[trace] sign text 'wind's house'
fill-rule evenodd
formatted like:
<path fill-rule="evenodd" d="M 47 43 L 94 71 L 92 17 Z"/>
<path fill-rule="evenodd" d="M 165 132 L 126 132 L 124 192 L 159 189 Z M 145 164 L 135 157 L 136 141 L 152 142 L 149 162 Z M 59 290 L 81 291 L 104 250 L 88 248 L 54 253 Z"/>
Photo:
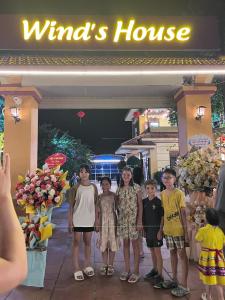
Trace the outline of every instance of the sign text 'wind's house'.
<path fill-rule="evenodd" d="M 131 19 L 126 22 L 118 19 L 111 29 L 109 25 L 103 24 L 99 25 L 93 22 L 85 22 L 80 26 L 72 26 L 74 25 L 65 26 L 54 19 L 47 19 L 43 21 L 36 20 L 34 21 L 30 21 L 26 19 L 22 19 L 23 38 L 25 41 L 34 40 L 38 41 L 42 40 L 57 41 L 78 41 L 85 42 L 90 40 L 94 40 L 98 42 L 103 42 L 109 39 L 114 43 L 125 42 L 136 42 L 147 41 L 152 42 L 156 41 L 161 42 L 186 42 L 190 40 L 192 30 L 190 25 L 184 25 L 180 26 L 174 25 L 138 25 L 135 19 Z M 109 36 L 111 31 L 111 36 Z"/>

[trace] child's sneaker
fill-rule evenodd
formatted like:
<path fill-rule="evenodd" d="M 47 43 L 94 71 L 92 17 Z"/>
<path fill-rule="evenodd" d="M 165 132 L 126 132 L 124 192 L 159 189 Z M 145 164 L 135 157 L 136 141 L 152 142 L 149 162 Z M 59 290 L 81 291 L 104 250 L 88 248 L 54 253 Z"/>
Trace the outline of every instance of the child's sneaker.
<path fill-rule="evenodd" d="M 158 275 L 158 272 L 153 268 L 151 271 L 144 276 L 145 277 L 143 278 L 148 280 L 153 278 L 154 276 Z"/>
<path fill-rule="evenodd" d="M 157 274 L 154 278 L 154 283 L 153 287 L 158 289 L 162 289 L 163 288 L 163 284 L 164 280 L 162 276 L 158 275 Z"/>
<path fill-rule="evenodd" d="M 171 292 L 172 295 L 178 297 L 183 297 L 189 294 L 190 293 L 190 289 L 188 288 L 186 288 L 180 285 L 178 285 L 177 288 L 172 289 Z"/>
<path fill-rule="evenodd" d="M 107 265 L 103 265 L 100 269 L 100 275 L 105 276 L 107 273 Z"/>
<path fill-rule="evenodd" d="M 164 289 L 173 289 L 178 287 L 178 285 L 177 281 L 174 280 L 170 281 L 172 280 L 167 280 L 165 281 L 164 281 L 162 285 Z"/>

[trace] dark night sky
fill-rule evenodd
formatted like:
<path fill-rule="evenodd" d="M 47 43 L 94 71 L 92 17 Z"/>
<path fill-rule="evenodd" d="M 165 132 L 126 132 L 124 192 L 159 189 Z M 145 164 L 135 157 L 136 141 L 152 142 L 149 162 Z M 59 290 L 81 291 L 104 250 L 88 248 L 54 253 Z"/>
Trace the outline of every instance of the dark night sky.
<path fill-rule="evenodd" d="M 75 114 L 80 110 L 39 110 L 39 124 L 47 123 L 51 124 L 55 127 L 67 132 L 72 136 L 81 139 L 82 143 L 89 145 L 92 150 L 95 154 L 108 153 L 114 153 L 116 149 L 120 146 L 120 144 L 126 140 L 131 138 L 131 122 L 125 122 L 124 119 L 128 110 L 92 110 L 84 110 L 86 116 L 82 119 L 81 124 L 79 119 Z"/>

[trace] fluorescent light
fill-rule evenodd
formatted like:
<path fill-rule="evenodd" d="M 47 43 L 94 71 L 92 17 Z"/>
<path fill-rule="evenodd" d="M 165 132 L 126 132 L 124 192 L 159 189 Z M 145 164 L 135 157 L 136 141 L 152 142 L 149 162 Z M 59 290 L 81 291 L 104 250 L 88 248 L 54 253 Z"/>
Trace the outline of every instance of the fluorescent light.
<path fill-rule="evenodd" d="M 36 70 L 32 69 L 22 69 L 0 68 L 0 75 L 23 75 L 46 76 L 77 76 L 138 76 L 161 75 L 191 75 L 206 74 L 210 74 L 225 75 L 225 67 L 218 69 L 213 68 L 207 69 L 200 69 L 195 67 L 194 69 L 183 69 L 183 70 L 179 68 L 175 69 L 176 68 L 170 69 L 157 69 L 153 70 L 153 69 L 146 70 L 136 68 L 129 70 L 123 70 L 121 65 L 121 70 L 93 70 L 89 69 L 79 70 L 64 70 L 62 65 L 61 69 L 49 70 L 45 68 Z"/>
<path fill-rule="evenodd" d="M 105 160 L 98 159 L 94 160 L 91 160 L 92 163 L 118 163 L 122 160 L 116 159 L 109 160 L 105 159 Z"/>

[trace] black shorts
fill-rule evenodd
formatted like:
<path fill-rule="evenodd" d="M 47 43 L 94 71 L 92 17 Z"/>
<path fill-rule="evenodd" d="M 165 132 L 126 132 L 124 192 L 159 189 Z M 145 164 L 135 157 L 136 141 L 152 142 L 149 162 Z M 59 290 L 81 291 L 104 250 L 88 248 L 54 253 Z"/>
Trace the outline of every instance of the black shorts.
<path fill-rule="evenodd" d="M 76 232 L 93 232 L 94 231 L 94 227 L 73 227 L 73 231 Z"/>
<path fill-rule="evenodd" d="M 147 237 L 146 241 L 147 247 L 150 248 L 154 248 L 161 247 L 163 244 L 163 240 L 152 239 L 148 239 Z"/>

